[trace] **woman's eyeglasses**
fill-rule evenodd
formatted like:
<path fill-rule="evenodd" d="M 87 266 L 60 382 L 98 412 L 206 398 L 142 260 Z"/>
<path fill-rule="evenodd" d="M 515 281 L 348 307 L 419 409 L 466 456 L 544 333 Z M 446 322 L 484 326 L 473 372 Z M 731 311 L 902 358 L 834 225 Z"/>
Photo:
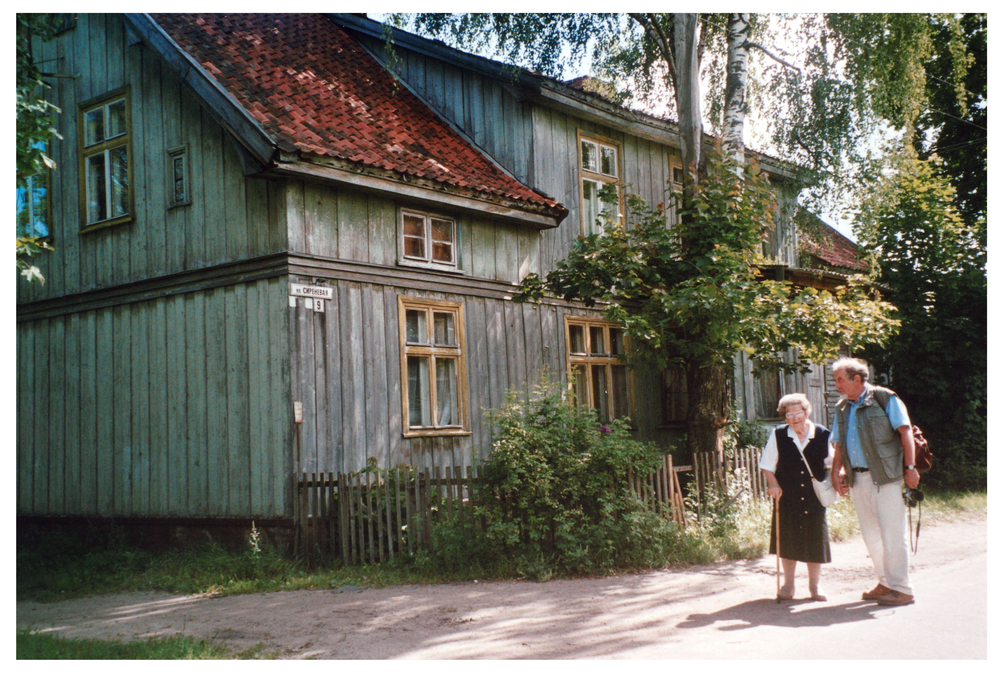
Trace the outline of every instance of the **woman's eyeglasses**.
<path fill-rule="evenodd" d="M 803 411 L 799 411 L 797 412 L 787 412 L 783 415 L 786 419 L 790 419 L 799 417 L 803 417 L 807 414 Z"/>

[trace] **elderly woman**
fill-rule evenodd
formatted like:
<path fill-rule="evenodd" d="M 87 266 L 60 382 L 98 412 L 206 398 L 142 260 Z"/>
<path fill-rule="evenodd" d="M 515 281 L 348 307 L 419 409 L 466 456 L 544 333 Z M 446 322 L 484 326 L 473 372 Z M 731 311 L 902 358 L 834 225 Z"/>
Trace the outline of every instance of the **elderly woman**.
<path fill-rule="evenodd" d="M 812 484 L 812 479 L 804 461 L 808 462 L 813 476 L 820 481 L 825 479 L 832 452 L 829 430 L 810 421 L 811 405 L 804 394 L 796 393 L 781 397 L 777 409 L 787 423 L 773 429 L 762 453 L 760 465 L 768 484 L 767 495 L 775 499 L 775 510 L 780 520 L 779 528 L 775 529 L 775 517 L 773 513 L 770 553 L 780 553 L 784 582 L 778 593 L 778 599 L 790 599 L 794 597 L 794 578 L 797 561 L 807 562 L 810 595 L 813 600 L 826 601 L 819 587 L 821 564 L 831 562 L 831 557 L 825 511 L 815 494 Z M 780 549 L 776 548 L 777 543 L 776 530 L 780 532 Z"/>

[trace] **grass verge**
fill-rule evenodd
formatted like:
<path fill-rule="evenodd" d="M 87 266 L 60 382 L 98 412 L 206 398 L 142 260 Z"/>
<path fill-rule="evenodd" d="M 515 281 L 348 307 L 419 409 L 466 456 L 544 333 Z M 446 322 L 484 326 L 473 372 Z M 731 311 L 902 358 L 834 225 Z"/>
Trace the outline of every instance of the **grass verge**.
<path fill-rule="evenodd" d="M 45 633 L 18 630 L 16 637 L 16 660 L 56 660 L 63 659 L 86 660 L 219 660 L 242 659 L 273 659 L 278 656 L 261 645 L 242 651 L 235 651 L 221 645 L 184 636 L 140 640 L 128 642 L 87 639 L 68 639 Z"/>

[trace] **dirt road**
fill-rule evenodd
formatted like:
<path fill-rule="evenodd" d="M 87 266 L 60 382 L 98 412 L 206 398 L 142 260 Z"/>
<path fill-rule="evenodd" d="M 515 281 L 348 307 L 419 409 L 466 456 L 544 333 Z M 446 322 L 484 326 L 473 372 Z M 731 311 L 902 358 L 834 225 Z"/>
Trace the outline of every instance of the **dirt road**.
<path fill-rule="evenodd" d="M 288 659 L 758 659 L 986 659 L 986 644 L 986 520 L 924 525 L 912 565 L 917 604 L 891 609 L 860 600 L 860 593 L 874 585 L 865 549 L 860 539 L 832 545 L 834 562 L 824 567 L 825 604 L 802 600 L 775 602 L 774 558 L 606 578 L 539 583 L 499 582 L 386 588 L 284 592 L 210 599 L 154 593 L 125 594 L 51 603 L 17 602 L 17 627 L 53 632 L 61 636 L 128 639 L 185 633 L 243 649 L 263 642 Z M 799 567 L 798 595 L 807 596 L 804 565 Z"/>

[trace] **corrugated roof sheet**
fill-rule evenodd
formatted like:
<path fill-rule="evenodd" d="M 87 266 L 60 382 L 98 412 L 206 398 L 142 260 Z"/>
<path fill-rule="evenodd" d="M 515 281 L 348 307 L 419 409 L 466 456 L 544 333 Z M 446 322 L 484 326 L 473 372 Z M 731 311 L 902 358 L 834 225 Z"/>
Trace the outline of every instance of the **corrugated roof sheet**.
<path fill-rule="evenodd" d="M 152 14 L 153 19 L 251 114 L 283 150 L 345 160 L 359 166 L 424 179 L 464 192 L 471 191 L 510 201 L 527 210 L 562 216 L 568 211 L 562 204 L 533 190 L 504 172 L 392 77 L 383 67 L 342 29 L 322 14 Z"/>

